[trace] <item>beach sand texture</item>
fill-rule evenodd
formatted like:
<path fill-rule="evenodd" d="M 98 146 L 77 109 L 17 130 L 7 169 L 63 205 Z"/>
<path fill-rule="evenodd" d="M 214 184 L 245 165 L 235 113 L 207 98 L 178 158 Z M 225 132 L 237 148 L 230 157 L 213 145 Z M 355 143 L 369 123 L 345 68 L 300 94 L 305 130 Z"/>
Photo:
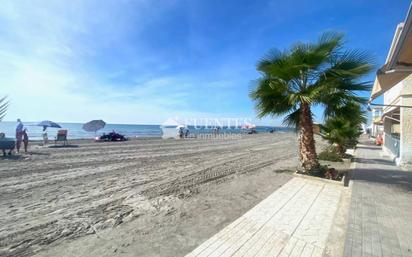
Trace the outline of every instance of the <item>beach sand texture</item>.
<path fill-rule="evenodd" d="M 144 226 L 146 232 L 134 238 L 140 240 L 138 249 L 146 249 L 137 256 L 176 256 L 183 255 L 246 211 L 290 179 L 290 173 L 276 172 L 285 169 L 294 169 L 298 163 L 296 133 L 276 133 L 272 134 L 244 135 L 240 138 L 208 140 L 195 139 L 179 140 L 143 139 L 120 142 L 97 143 L 90 141 L 72 141 L 70 147 L 60 148 L 32 146 L 32 153 L 18 158 L 0 159 L 0 256 L 27 256 L 37 253 L 41 256 L 54 256 L 58 250 L 60 256 L 74 256 L 73 252 L 62 250 L 62 245 L 71 250 L 110 256 L 117 252 L 117 248 L 106 251 L 111 237 L 119 237 Z M 162 236 L 152 237 L 161 229 L 154 224 L 163 224 L 171 228 L 161 233 L 178 233 L 179 222 L 183 222 L 181 215 L 190 217 L 193 228 L 186 228 L 179 238 L 160 247 Z M 199 208 L 207 198 L 212 207 L 224 208 L 225 196 L 236 206 L 226 205 L 236 210 L 225 214 L 217 211 L 215 216 L 208 210 Z M 203 233 L 196 224 L 210 218 L 210 227 L 203 225 Z M 150 246 L 156 247 L 165 254 L 157 255 Z M 180 219 L 171 221 L 178 212 Z M 171 253 L 166 245 L 173 245 Z M 254 197 L 245 197 L 249 191 Z M 122 250 L 125 256 L 131 251 Z M 126 247 L 133 247 L 132 241 Z M 183 205 L 187 210 L 182 214 Z M 81 242 L 89 242 L 87 246 Z"/>

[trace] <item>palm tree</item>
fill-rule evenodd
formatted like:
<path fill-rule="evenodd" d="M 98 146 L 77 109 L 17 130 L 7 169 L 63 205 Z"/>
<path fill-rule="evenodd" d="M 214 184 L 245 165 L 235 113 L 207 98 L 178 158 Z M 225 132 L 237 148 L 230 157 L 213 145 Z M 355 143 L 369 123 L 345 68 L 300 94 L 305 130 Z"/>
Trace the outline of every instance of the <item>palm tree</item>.
<path fill-rule="evenodd" d="M 7 100 L 6 102 L 7 98 L 8 97 L 4 97 L 0 99 L 0 120 L 1 122 L 4 117 L 6 113 L 9 103 Z"/>
<path fill-rule="evenodd" d="M 322 137 L 327 140 L 332 144 L 336 144 L 337 153 L 341 156 L 345 155 L 346 147 L 350 146 L 354 142 L 356 142 L 361 133 L 360 126 L 354 126 L 350 121 L 345 119 L 341 117 L 333 117 L 328 119 L 322 127 Z"/>
<path fill-rule="evenodd" d="M 364 76 L 373 70 L 372 59 L 365 52 L 357 51 L 343 50 L 343 35 L 335 33 L 324 33 L 316 43 L 299 43 L 284 52 L 273 50 L 258 63 L 257 69 L 261 74 L 255 87 L 251 90 L 250 95 L 255 102 L 259 117 L 268 116 L 285 116 L 283 121 L 285 125 L 293 127 L 299 132 L 299 143 L 300 163 L 304 173 L 319 169 L 313 132 L 313 119 L 312 106 L 323 106 L 325 118 L 335 115 L 341 108 L 351 102 L 360 103 L 365 103 L 367 99 L 357 96 L 356 91 L 366 91 L 370 89 L 370 84 L 358 81 Z"/>
<path fill-rule="evenodd" d="M 335 116 L 329 117 L 321 127 L 322 137 L 327 140 L 332 144 L 336 145 L 338 154 L 343 156 L 346 150 L 346 147 L 350 147 L 356 145 L 358 138 L 362 134 L 361 129 L 361 125 L 367 121 L 365 114 L 361 107 L 358 103 L 351 102 L 335 111 Z"/>

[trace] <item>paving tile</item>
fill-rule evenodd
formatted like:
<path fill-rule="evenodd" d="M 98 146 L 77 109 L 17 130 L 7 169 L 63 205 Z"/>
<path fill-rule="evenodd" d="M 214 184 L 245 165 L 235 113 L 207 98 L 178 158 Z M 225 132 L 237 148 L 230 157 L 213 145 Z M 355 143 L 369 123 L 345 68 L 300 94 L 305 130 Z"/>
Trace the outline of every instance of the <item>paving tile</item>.
<path fill-rule="evenodd" d="M 375 257 L 398 256 L 412 256 L 412 172 L 402 170 L 389 162 L 388 160 L 381 156 L 381 151 L 379 147 L 373 146 L 368 144 L 364 144 L 359 147 L 355 153 L 357 161 L 355 169 L 353 173 L 353 183 L 351 203 L 346 237 L 344 251 L 344 256 L 371 256 Z"/>
<path fill-rule="evenodd" d="M 309 179 L 299 178 L 294 178 L 241 217 L 192 251 L 188 256 L 274 256 L 278 257 L 283 256 L 322 256 L 335 214 L 338 207 L 343 187 Z"/>

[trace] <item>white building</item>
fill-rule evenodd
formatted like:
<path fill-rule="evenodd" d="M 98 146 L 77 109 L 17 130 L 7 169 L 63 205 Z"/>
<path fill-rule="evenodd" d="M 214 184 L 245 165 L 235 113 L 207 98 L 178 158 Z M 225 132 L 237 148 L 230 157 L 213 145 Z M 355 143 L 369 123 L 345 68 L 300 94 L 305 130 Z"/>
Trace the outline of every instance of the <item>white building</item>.
<path fill-rule="evenodd" d="M 377 97 L 383 94 L 383 107 L 382 111 L 383 133 L 384 138 L 383 151 L 393 157 L 396 161 L 398 165 L 412 164 L 412 68 L 412 10 L 410 7 L 405 22 L 398 24 L 385 65 L 378 70 L 377 75 L 372 92 L 370 102 L 371 102 Z"/>
<path fill-rule="evenodd" d="M 382 107 L 375 107 L 371 109 L 372 113 L 372 119 L 370 129 L 370 133 L 371 137 L 376 138 L 378 134 L 383 134 L 383 123 L 382 119 L 383 109 Z"/>

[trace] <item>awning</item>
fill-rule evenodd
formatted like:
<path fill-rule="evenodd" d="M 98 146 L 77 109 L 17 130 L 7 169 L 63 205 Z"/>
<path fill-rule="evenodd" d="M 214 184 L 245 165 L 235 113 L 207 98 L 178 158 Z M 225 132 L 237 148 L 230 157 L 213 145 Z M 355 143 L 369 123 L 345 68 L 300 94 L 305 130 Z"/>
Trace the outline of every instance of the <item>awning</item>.
<path fill-rule="evenodd" d="M 408 77 L 412 72 L 412 70 L 400 71 L 396 71 L 379 72 L 382 69 L 380 69 L 377 74 L 372 90 L 370 99 L 372 100 L 374 99 L 388 90 L 404 79 Z"/>
<path fill-rule="evenodd" d="M 400 122 L 400 108 L 398 107 L 393 109 L 388 112 L 384 113 L 381 118 L 383 120 L 387 118 L 393 120 L 397 122 Z"/>
<path fill-rule="evenodd" d="M 370 101 L 382 94 L 410 75 L 412 72 L 412 4 L 408 12 L 405 22 L 398 25 L 391 46 L 385 65 L 378 70 L 377 74 L 371 94 Z"/>

